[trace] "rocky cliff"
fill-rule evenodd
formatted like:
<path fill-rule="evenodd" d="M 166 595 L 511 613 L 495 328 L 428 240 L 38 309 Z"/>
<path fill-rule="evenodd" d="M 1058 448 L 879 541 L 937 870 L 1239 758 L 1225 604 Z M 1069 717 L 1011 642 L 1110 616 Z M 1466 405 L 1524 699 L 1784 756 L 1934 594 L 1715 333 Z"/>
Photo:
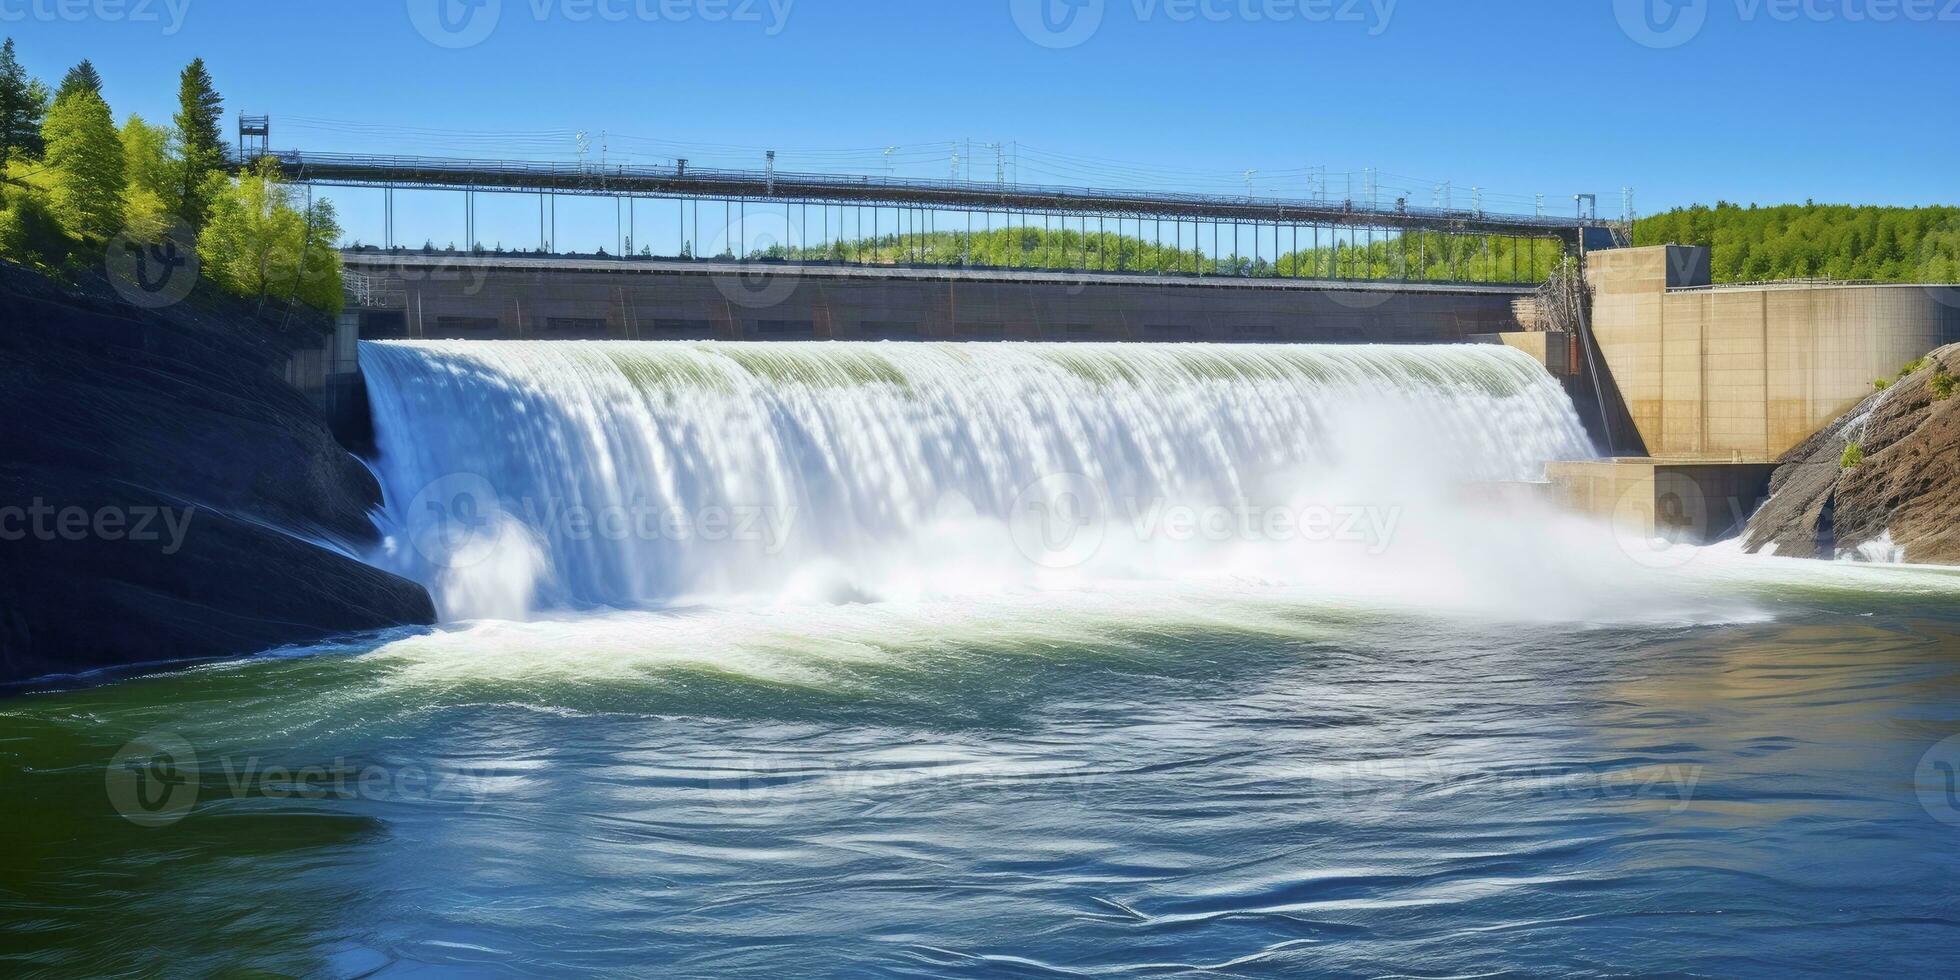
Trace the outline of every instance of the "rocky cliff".
<path fill-rule="evenodd" d="M 1960 375 L 1960 344 L 1938 349 L 1910 373 L 1869 396 L 1833 424 L 1787 454 L 1772 480 L 1770 500 L 1753 516 L 1745 532 L 1745 547 L 1752 552 L 1773 546 L 1778 555 L 1827 558 L 1854 556 L 1919 563 L 1960 564 L 1960 394 L 1951 394 L 1952 378 Z"/>
<path fill-rule="evenodd" d="M 348 632 L 433 621 L 433 606 L 422 587 L 351 558 L 375 544 L 368 512 L 379 503 L 379 488 L 365 467 L 336 444 L 313 406 L 279 377 L 290 350 L 325 326 L 319 315 L 265 317 L 246 304 L 209 296 L 158 312 L 129 307 L 99 283 L 56 284 L 32 272 L 0 262 L 0 681 L 119 665 L 245 654 Z"/>

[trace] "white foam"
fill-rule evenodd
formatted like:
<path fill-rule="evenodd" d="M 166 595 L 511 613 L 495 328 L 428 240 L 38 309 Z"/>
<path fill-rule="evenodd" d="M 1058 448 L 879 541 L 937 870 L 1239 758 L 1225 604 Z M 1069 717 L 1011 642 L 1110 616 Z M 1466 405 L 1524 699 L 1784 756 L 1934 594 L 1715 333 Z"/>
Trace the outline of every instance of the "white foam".
<path fill-rule="evenodd" d="M 598 670 L 695 658 L 791 677 L 810 656 L 850 658 L 898 647 L 1019 637 L 1037 645 L 1105 635 L 1120 623 L 1241 627 L 1347 608 L 1482 621 L 1606 624 L 1743 622 L 1768 617 L 1778 587 L 1952 591 L 1958 578 L 1743 555 L 1735 543 L 1707 547 L 1620 538 L 1611 526 L 1562 511 L 1534 493 L 1489 493 L 1492 482 L 1536 480 L 1548 460 L 1589 454 L 1565 392 L 1532 360 L 1508 348 L 1148 345 L 568 343 L 364 343 L 391 534 L 387 562 L 431 584 L 447 621 L 537 619 L 536 624 L 480 623 L 390 647 L 391 652 L 466 650 L 529 670 Z M 567 508 L 627 508 L 639 502 L 678 519 L 653 533 L 610 534 L 563 519 Z M 421 518 L 466 513 L 473 531 L 453 542 L 454 521 Z M 755 515 L 752 536 L 728 533 L 744 507 Z"/>
<path fill-rule="evenodd" d="M 833 602 L 1081 586 L 1096 581 L 1245 577 L 1316 581 L 1401 542 L 1400 523 L 1412 509 L 1442 508 L 1457 484 L 1538 478 L 1546 460 L 1590 454 L 1582 428 L 1563 389 L 1519 352 L 1495 345 L 1432 346 L 367 342 L 362 347 L 380 454 L 377 460 L 395 544 L 384 560 L 432 586 L 448 618 L 524 616 L 539 609 L 626 607 L 741 596 L 824 597 Z M 1288 524 L 1322 510 L 1396 542 L 1305 541 L 1296 527 L 1276 536 L 1267 529 L 1276 511 Z M 1256 534 L 1175 534 L 1179 507 L 1208 518 L 1221 510 L 1257 508 Z M 1056 562 L 1035 554 L 1027 536 L 1067 531 L 1083 551 Z M 1449 532 L 1483 548 L 1492 542 L 1477 528 L 1443 528 L 1447 514 L 1424 515 L 1424 535 Z M 445 543 L 453 504 L 472 503 L 458 553 Z"/>

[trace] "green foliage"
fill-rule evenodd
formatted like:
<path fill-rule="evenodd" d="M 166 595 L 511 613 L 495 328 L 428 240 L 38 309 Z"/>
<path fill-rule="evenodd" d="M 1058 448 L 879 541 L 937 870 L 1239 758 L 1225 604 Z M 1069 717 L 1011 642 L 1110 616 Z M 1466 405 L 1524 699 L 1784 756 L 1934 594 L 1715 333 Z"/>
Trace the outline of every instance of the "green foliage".
<path fill-rule="evenodd" d="M 1943 369 L 1934 375 L 1929 384 L 1934 401 L 1945 401 L 1953 396 L 1956 385 L 1956 378 Z"/>
<path fill-rule="evenodd" d="M 194 230 L 202 227 L 208 215 L 212 200 L 204 192 L 211 186 L 210 177 L 223 169 L 225 150 L 219 127 L 224 106 L 200 57 L 192 61 L 180 75 L 179 108 L 174 120 L 179 142 L 180 175 L 175 197 L 178 216 Z"/>
<path fill-rule="evenodd" d="M 1926 357 L 1921 357 L 1905 363 L 1896 375 L 1897 379 L 1904 379 L 1930 363 L 1930 359 Z"/>
<path fill-rule="evenodd" d="M 343 302 L 338 251 L 333 246 L 341 234 L 331 202 L 322 199 L 307 207 L 281 179 L 276 164 L 265 160 L 255 169 L 212 189 L 212 204 L 207 223 L 198 240 L 198 252 L 204 273 L 230 292 L 262 300 L 292 298 L 337 313 Z"/>
<path fill-rule="evenodd" d="M 1960 207 L 1863 207 L 1807 204 L 1761 208 L 1720 202 L 1713 208 L 1698 206 L 1652 215 L 1635 223 L 1635 245 L 1674 244 L 1710 246 L 1712 274 L 1717 283 L 1815 277 L 1888 282 L 1960 282 Z"/>
<path fill-rule="evenodd" d="M 132 114 L 126 120 L 119 133 L 125 159 L 125 174 L 128 186 L 132 191 L 140 189 L 162 196 L 174 194 L 179 177 L 175 163 L 170 157 L 169 148 L 171 133 L 165 128 L 151 125 L 139 115 Z"/>
<path fill-rule="evenodd" d="M 1873 381 L 1873 387 L 1874 391 L 1883 391 L 1890 387 L 1893 379 L 1883 378 L 1878 378 Z"/>
<path fill-rule="evenodd" d="M 83 90 L 57 100 L 48 113 L 44 126 L 45 160 L 51 173 L 50 206 L 57 220 L 76 238 L 103 240 L 117 233 L 124 226 L 125 152 L 106 103 L 95 92 Z"/>
<path fill-rule="evenodd" d="M 67 72 L 55 96 L 57 102 L 74 95 L 85 92 L 100 96 L 103 81 L 89 59 L 84 59 Z"/>
<path fill-rule="evenodd" d="M 1841 471 L 1855 468 L 1863 462 L 1864 457 L 1860 443 L 1855 442 L 1848 442 L 1841 457 L 1840 464 Z"/>
<path fill-rule="evenodd" d="M 47 92 L 40 83 L 29 78 L 16 56 L 14 40 L 8 37 L 0 47 L 0 173 L 9 162 L 20 159 L 38 159 L 43 153 L 41 127 L 47 108 Z"/>
<path fill-rule="evenodd" d="M 123 147 L 127 183 L 125 199 L 125 221 L 128 234 L 141 241 L 160 241 L 167 230 L 175 210 L 179 166 L 168 154 L 169 131 L 149 125 L 139 116 L 131 114 L 120 132 L 120 140 Z"/>
<path fill-rule="evenodd" d="M 1550 274 L 1562 255 L 1559 242 L 1414 233 L 1354 243 L 1333 240 L 1332 233 L 1323 229 L 1324 244 L 1313 244 L 1313 228 L 1300 228 L 1297 250 L 1292 229 L 1281 229 L 1280 254 L 1272 254 L 1272 227 L 1260 229 L 1267 249 L 1250 256 L 1236 254 L 1228 237 L 1214 244 L 1206 235 L 1193 247 L 1188 224 L 1181 235 L 1165 227 L 1169 242 L 1106 230 L 1092 221 L 1088 230 L 1033 227 L 967 231 L 896 232 L 799 248 L 776 246 L 751 252 L 747 258 L 843 261 L 920 265 L 971 265 L 1004 268 L 1058 269 L 1264 277 L 1448 280 L 1455 281 L 1538 282 Z M 1236 249 L 1250 249 L 1250 227 Z"/>
<path fill-rule="evenodd" d="M 34 265 L 51 268 L 59 265 L 65 258 L 72 243 L 51 213 L 46 193 L 31 187 L 16 185 L 0 188 L 0 258 L 26 265 Z"/>

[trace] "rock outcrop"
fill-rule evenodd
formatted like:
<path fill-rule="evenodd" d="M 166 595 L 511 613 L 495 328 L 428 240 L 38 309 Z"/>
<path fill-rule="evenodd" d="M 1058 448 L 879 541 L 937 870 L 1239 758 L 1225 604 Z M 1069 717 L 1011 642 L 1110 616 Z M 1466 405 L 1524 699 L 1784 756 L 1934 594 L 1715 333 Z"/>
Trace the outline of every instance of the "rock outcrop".
<path fill-rule="evenodd" d="M 1918 369 L 1867 397 L 1830 426 L 1787 454 L 1772 480 L 1770 500 L 1751 519 L 1745 532 L 1745 547 L 1753 552 L 1773 546 L 1778 555 L 1826 558 L 1857 556 L 1936 564 L 1960 564 L 1960 393 L 1941 398 L 1942 378 L 1960 376 L 1960 344 L 1935 350 Z M 1856 445 L 1855 466 L 1846 449 Z"/>
<path fill-rule="evenodd" d="M 380 500 L 372 474 L 336 443 L 314 407 L 278 373 L 306 332 L 324 329 L 321 316 L 261 317 L 252 307 L 198 290 L 200 302 L 152 312 L 124 304 L 98 282 L 61 286 L 35 273 L 0 262 L 0 682 L 111 666 L 246 654 L 344 633 L 434 621 L 433 603 L 421 586 L 356 560 L 376 539 L 368 513 Z"/>

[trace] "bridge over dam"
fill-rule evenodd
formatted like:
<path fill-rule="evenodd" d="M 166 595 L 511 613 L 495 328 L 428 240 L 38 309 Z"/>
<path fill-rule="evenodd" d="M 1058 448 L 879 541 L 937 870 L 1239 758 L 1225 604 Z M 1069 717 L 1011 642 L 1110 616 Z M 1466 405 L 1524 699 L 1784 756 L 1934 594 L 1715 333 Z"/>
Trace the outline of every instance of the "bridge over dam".
<path fill-rule="evenodd" d="M 1164 222 L 1192 254 L 1213 243 L 1212 258 L 1223 257 L 1221 228 L 1250 233 L 1255 249 L 1271 233 L 1276 257 L 1286 241 L 1281 232 L 1326 231 L 1327 241 L 1357 243 L 1362 234 L 1430 233 L 1458 238 L 1553 238 L 1573 248 L 1625 242 L 1625 225 L 1596 217 L 1592 195 L 1574 195 L 1574 216 L 1490 212 L 1481 207 L 1423 206 L 1403 194 L 1384 203 L 1377 188 L 1339 199 L 1184 193 L 1096 187 L 779 172 L 773 162 L 764 170 L 692 169 L 684 158 L 670 165 L 441 158 L 251 148 L 244 130 L 233 160 L 240 167 L 271 161 L 288 181 L 313 186 L 375 188 L 382 192 L 387 225 L 383 245 L 394 247 L 394 194 L 401 190 L 454 192 L 462 196 L 465 248 L 476 243 L 476 197 L 485 193 L 536 197 L 539 214 L 538 252 L 551 252 L 556 241 L 555 202 L 560 195 L 614 198 L 619 254 L 637 224 L 637 211 L 622 206 L 628 201 L 659 200 L 689 204 L 674 211 L 681 239 L 694 241 L 693 254 L 704 254 L 700 204 L 709 204 L 708 229 L 714 232 L 714 204 L 725 204 L 723 232 L 747 230 L 736 209 L 771 208 L 794 214 L 787 236 L 804 243 L 878 239 L 884 231 L 906 236 L 904 222 L 915 219 L 944 232 L 980 231 L 983 218 L 998 218 L 1002 227 L 1075 230 L 1083 235 L 1134 232 L 1161 239 Z M 1244 240 L 1236 234 L 1229 243 L 1237 256 Z"/>
<path fill-rule="evenodd" d="M 770 164 L 762 170 L 700 169 L 678 159 L 667 165 L 457 159 L 268 149 L 265 117 L 242 120 L 237 161 L 274 164 L 288 180 L 312 187 L 367 188 L 382 194 L 383 245 L 343 252 L 351 298 L 347 328 L 355 339 L 418 338 L 977 340 L 1435 343 L 1516 331 L 1534 321 L 1532 294 L 1552 270 L 1584 249 L 1625 243 L 1625 227 L 1592 215 L 1589 195 L 1575 196 L 1572 217 L 1454 208 L 1446 194 L 1428 208 L 1401 196 L 1384 202 L 1372 180 L 1360 198 L 1295 198 L 785 172 Z M 463 248 L 409 250 L 396 245 L 396 193 L 444 193 L 459 200 Z M 478 235 L 477 202 L 490 195 L 536 198 L 538 236 L 534 252 L 483 248 Z M 613 199 L 614 247 L 592 256 L 560 254 L 557 209 L 560 196 Z M 353 339 L 343 338 L 329 369 L 348 369 Z"/>
<path fill-rule="evenodd" d="M 479 160 L 249 149 L 251 133 L 241 130 L 239 161 L 271 161 L 290 180 L 310 187 L 369 188 L 383 195 L 383 244 L 344 251 L 355 338 L 422 338 L 980 340 L 1434 343 L 1518 330 L 1534 319 L 1531 295 L 1558 265 L 1583 249 L 1625 242 L 1625 227 L 1594 217 L 1582 195 L 1571 217 L 1415 205 L 1404 196 L 1384 203 L 1372 185 L 1363 199 L 1285 198 L 785 172 L 691 168 L 684 159 L 665 165 Z M 442 192 L 459 200 L 463 249 L 397 247 L 394 196 L 399 192 Z M 484 195 L 535 197 L 539 232 L 535 251 L 486 250 L 478 241 L 477 206 Z M 557 253 L 559 197 L 613 198 L 615 242 L 611 251 L 582 256 Z"/>

